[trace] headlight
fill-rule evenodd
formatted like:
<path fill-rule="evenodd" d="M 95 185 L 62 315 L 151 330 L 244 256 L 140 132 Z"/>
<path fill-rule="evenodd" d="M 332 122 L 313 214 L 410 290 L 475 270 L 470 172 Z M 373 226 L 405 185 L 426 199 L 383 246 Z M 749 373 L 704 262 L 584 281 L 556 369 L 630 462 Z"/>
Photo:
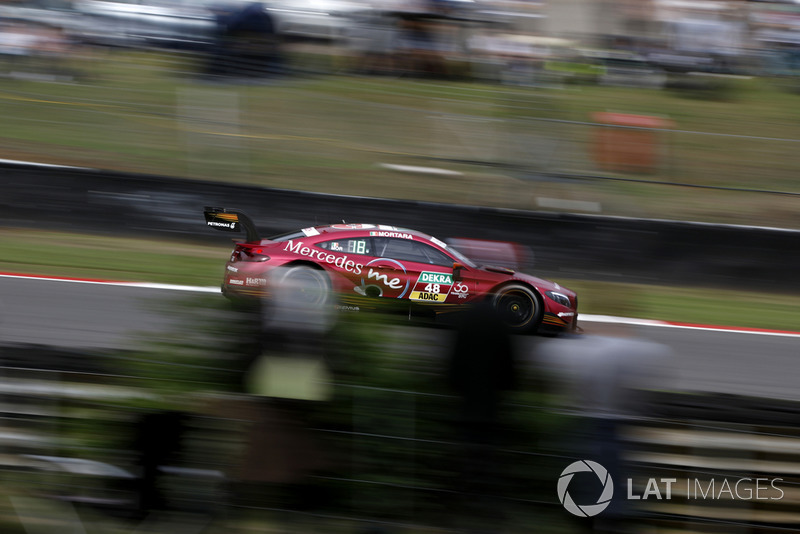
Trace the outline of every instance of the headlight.
<path fill-rule="evenodd" d="M 567 307 L 571 307 L 570 299 L 565 295 L 552 291 L 545 292 L 546 296 L 555 302 L 563 306 Z"/>

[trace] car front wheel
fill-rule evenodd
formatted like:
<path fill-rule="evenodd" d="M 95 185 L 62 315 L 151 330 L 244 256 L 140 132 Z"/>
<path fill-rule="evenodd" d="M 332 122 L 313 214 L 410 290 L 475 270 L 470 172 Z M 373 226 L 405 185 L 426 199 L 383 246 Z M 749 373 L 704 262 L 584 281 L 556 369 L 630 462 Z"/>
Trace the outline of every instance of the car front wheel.
<path fill-rule="evenodd" d="M 542 307 L 539 297 L 531 290 L 525 286 L 517 284 L 513 284 L 499 288 L 492 299 L 493 305 L 502 320 L 512 332 L 523 333 L 535 331 L 541 321 L 542 313 Z"/>

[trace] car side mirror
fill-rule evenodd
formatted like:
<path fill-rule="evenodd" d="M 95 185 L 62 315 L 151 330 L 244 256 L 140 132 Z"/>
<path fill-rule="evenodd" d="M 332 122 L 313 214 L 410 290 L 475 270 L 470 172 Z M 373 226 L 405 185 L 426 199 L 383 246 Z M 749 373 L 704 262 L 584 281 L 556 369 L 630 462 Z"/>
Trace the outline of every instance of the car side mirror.
<path fill-rule="evenodd" d="M 453 264 L 453 277 L 454 281 L 461 281 L 462 277 L 461 272 L 464 267 L 462 264 L 456 262 L 454 263 Z"/>

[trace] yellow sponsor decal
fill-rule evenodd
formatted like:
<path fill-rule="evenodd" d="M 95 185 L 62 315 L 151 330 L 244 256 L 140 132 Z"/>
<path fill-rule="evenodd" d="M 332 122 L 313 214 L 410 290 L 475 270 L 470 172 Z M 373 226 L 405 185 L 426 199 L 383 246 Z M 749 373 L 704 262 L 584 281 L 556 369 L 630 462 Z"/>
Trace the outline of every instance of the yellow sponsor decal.
<path fill-rule="evenodd" d="M 216 218 L 231 222 L 238 222 L 239 219 L 237 214 L 221 213 L 215 213 L 214 216 Z"/>
<path fill-rule="evenodd" d="M 447 296 L 446 294 L 434 293 L 430 293 L 419 291 L 414 291 L 409 295 L 410 300 L 416 300 L 430 302 L 444 302 Z"/>

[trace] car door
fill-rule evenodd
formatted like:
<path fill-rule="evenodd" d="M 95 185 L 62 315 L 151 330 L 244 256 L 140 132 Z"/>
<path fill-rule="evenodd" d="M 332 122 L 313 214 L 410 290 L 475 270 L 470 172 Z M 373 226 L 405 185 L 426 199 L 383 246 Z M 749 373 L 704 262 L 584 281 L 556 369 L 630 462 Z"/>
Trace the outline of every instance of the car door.
<path fill-rule="evenodd" d="M 374 252 L 379 258 L 364 267 L 367 279 L 379 281 L 386 288 L 383 293 L 383 297 L 405 298 L 415 302 L 431 304 L 442 304 L 446 302 L 453 284 L 453 259 L 427 244 L 412 238 L 386 237 L 373 237 Z"/>

